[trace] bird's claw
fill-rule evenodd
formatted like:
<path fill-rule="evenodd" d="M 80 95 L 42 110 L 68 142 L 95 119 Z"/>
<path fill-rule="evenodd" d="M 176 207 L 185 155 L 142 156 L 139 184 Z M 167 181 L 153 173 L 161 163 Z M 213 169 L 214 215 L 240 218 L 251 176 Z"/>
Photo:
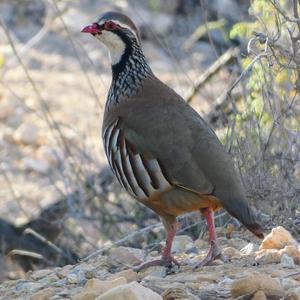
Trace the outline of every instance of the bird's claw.
<path fill-rule="evenodd" d="M 206 257 L 201 261 L 200 262 L 195 264 L 193 267 L 194 270 L 198 269 L 204 266 L 211 265 L 214 260 L 216 259 L 220 259 L 225 262 L 228 262 L 228 258 L 222 255 L 222 254 L 216 243 L 212 242 L 208 253 Z"/>

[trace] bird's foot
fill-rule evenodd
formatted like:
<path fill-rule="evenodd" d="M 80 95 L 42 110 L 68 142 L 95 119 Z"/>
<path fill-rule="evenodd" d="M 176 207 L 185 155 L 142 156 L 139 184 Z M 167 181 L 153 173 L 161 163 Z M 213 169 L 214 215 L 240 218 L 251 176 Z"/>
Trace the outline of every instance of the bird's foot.
<path fill-rule="evenodd" d="M 168 269 L 170 269 L 175 265 L 179 267 L 180 267 L 180 265 L 179 263 L 174 257 L 170 256 L 164 256 L 160 259 L 157 259 L 140 264 L 140 265 L 133 268 L 134 271 L 139 272 L 144 269 L 154 266 L 163 266 L 167 268 Z"/>
<path fill-rule="evenodd" d="M 193 266 L 194 271 L 195 270 L 204 266 L 209 265 L 216 259 L 220 259 L 224 261 L 225 263 L 228 259 L 227 258 L 223 256 L 220 250 L 217 245 L 213 240 L 211 243 L 211 244 L 210 248 L 206 257 L 201 261 Z"/>

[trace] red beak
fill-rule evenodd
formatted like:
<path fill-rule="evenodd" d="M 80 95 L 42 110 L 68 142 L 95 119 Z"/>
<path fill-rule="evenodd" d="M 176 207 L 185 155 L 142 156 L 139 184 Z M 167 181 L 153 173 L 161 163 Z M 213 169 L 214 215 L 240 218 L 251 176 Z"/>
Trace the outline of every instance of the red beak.
<path fill-rule="evenodd" d="M 101 29 L 100 29 L 98 24 L 97 23 L 93 23 L 93 24 L 87 26 L 83 28 L 81 32 L 95 34 L 101 34 Z"/>

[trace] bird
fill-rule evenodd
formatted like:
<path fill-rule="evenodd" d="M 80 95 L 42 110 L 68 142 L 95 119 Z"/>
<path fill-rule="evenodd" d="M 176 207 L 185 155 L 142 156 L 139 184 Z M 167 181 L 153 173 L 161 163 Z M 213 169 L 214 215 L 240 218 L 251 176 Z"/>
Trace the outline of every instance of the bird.
<path fill-rule="evenodd" d="M 143 52 L 139 32 L 133 21 L 123 13 L 111 11 L 101 15 L 96 22 L 82 28 L 82 33 L 89 33 L 102 43 L 108 50 L 111 64 L 112 78 L 105 105 L 103 118 L 102 133 L 104 148 L 109 164 L 118 181 L 130 195 L 159 215 L 167 233 L 166 242 L 162 252 L 161 258 L 147 261 L 136 267 L 138 271 L 151 266 L 163 266 L 170 268 L 181 264 L 171 255 L 172 243 L 178 227 L 177 217 L 188 212 L 198 211 L 204 216 L 207 222 L 210 244 L 207 256 L 193 267 L 198 268 L 208 265 L 222 255 L 217 243 L 214 220 L 214 212 L 222 208 L 238 220 L 257 237 L 263 238 L 263 229 L 255 213 L 249 205 L 241 179 L 236 170 L 232 159 L 212 129 L 196 111 L 178 94 L 155 76 L 147 61 Z"/>

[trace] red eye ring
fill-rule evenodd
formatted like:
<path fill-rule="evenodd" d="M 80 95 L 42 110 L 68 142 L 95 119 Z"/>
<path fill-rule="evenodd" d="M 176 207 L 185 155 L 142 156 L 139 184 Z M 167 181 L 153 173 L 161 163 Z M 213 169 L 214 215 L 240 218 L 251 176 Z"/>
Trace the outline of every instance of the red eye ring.
<path fill-rule="evenodd" d="M 112 21 L 108 21 L 104 23 L 104 29 L 107 30 L 114 30 L 120 27 L 121 26 L 117 24 Z"/>

